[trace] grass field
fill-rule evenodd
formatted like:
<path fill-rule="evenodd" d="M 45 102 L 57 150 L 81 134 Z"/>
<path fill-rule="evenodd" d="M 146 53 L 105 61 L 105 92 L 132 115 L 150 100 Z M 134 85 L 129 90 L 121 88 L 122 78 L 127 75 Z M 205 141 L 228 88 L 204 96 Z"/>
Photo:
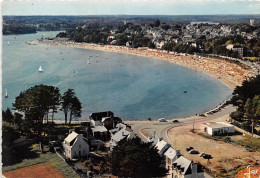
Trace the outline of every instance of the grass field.
<path fill-rule="evenodd" d="M 248 59 L 252 61 L 256 60 L 260 60 L 260 57 L 244 57 L 244 59 Z"/>
<path fill-rule="evenodd" d="M 39 145 L 37 144 L 31 146 L 33 151 L 38 155 L 37 157 L 30 159 L 24 159 L 22 162 L 9 166 L 2 167 L 2 170 L 4 173 L 10 171 L 17 170 L 39 164 L 44 163 L 46 163 L 50 165 L 56 170 L 61 173 L 62 176 L 65 177 L 71 177 L 75 178 L 79 177 L 74 170 L 63 161 L 59 156 L 55 154 L 50 152 L 42 153 L 41 152 L 39 149 Z M 30 176 L 34 176 L 33 174 Z"/>
<path fill-rule="evenodd" d="M 18 178 L 16 177 L 23 178 L 33 177 L 38 178 L 48 178 L 50 177 L 61 178 L 65 177 L 58 171 L 49 163 L 42 163 L 40 164 L 39 164 L 22 168 L 11 171 L 5 172 L 4 171 L 3 175 L 8 178 Z"/>
<path fill-rule="evenodd" d="M 248 147 L 254 150 L 255 151 L 256 151 L 260 152 L 260 139 L 254 138 L 243 138 L 245 139 L 236 140 L 235 143 L 239 145 L 241 145 L 245 147 Z"/>

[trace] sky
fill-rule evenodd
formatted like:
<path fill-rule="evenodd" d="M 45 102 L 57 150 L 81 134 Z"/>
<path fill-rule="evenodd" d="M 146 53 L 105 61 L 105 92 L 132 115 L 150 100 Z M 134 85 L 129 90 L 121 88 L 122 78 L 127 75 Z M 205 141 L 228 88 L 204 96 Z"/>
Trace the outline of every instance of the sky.
<path fill-rule="evenodd" d="M 203 15 L 226 14 L 260 14 L 260 0 L 1 0 L 2 11 L 2 15 Z"/>

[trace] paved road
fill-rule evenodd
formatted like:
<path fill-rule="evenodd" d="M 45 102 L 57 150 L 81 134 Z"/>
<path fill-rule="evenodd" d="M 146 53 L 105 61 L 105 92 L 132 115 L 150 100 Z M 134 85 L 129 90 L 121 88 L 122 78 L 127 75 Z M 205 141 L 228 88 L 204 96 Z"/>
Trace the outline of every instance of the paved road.
<path fill-rule="evenodd" d="M 187 120 L 183 119 L 183 122 L 180 118 L 180 123 L 166 122 L 153 122 L 137 123 L 131 124 L 134 132 L 135 133 L 144 141 L 147 141 L 147 139 L 141 132 L 142 129 L 154 129 L 159 136 L 169 143 L 171 143 L 167 135 L 167 131 L 172 128 L 174 127 L 191 124 L 192 122 L 193 124 L 194 120 L 191 119 Z M 233 111 L 235 110 L 235 106 L 234 108 L 231 104 L 224 109 L 221 110 L 221 111 L 209 116 L 205 117 L 197 118 L 195 121 L 198 122 L 204 121 L 207 122 L 218 118 L 223 116 L 228 115 Z"/>

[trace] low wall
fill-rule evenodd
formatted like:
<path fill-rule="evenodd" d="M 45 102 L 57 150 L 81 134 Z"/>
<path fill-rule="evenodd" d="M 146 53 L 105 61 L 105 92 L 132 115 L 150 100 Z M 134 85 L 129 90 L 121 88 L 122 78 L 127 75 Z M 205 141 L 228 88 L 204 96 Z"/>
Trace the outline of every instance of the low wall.
<path fill-rule="evenodd" d="M 246 131 L 236 126 L 234 126 L 236 131 L 237 131 L 243 134 L 250 136 L 252 136 L 252 133 Z M 255 134 L 253 134 L 253 137 L 256 138 L 260 138 L 260 136 Z"/>

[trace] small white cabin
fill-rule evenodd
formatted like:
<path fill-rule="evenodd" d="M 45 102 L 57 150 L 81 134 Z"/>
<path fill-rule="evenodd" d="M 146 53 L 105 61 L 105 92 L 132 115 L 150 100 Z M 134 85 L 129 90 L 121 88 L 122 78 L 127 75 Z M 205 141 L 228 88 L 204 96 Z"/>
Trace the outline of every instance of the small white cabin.
<path fill-rule="evenodd" d="M 214 136 L 219 135 L 223 135 L 232 134 L 236 131 L 235 130 L 234 126 L 228 123 L 224 122 L 209 122 L 207 123 L 202 123 L 200 127 L 202 131 L 203 131 L 208 134 Z"/>
<path fill-rule="evenodd" d="M 89 145 L 86 138 L 83 137 L 83 134 L 78 134 L 74 131 L 66 137 L 63 143 L 64 153 L 65 157 L 69 159 L 79 158 L 82 156 L 87 156 L 89 153 Z"/>

